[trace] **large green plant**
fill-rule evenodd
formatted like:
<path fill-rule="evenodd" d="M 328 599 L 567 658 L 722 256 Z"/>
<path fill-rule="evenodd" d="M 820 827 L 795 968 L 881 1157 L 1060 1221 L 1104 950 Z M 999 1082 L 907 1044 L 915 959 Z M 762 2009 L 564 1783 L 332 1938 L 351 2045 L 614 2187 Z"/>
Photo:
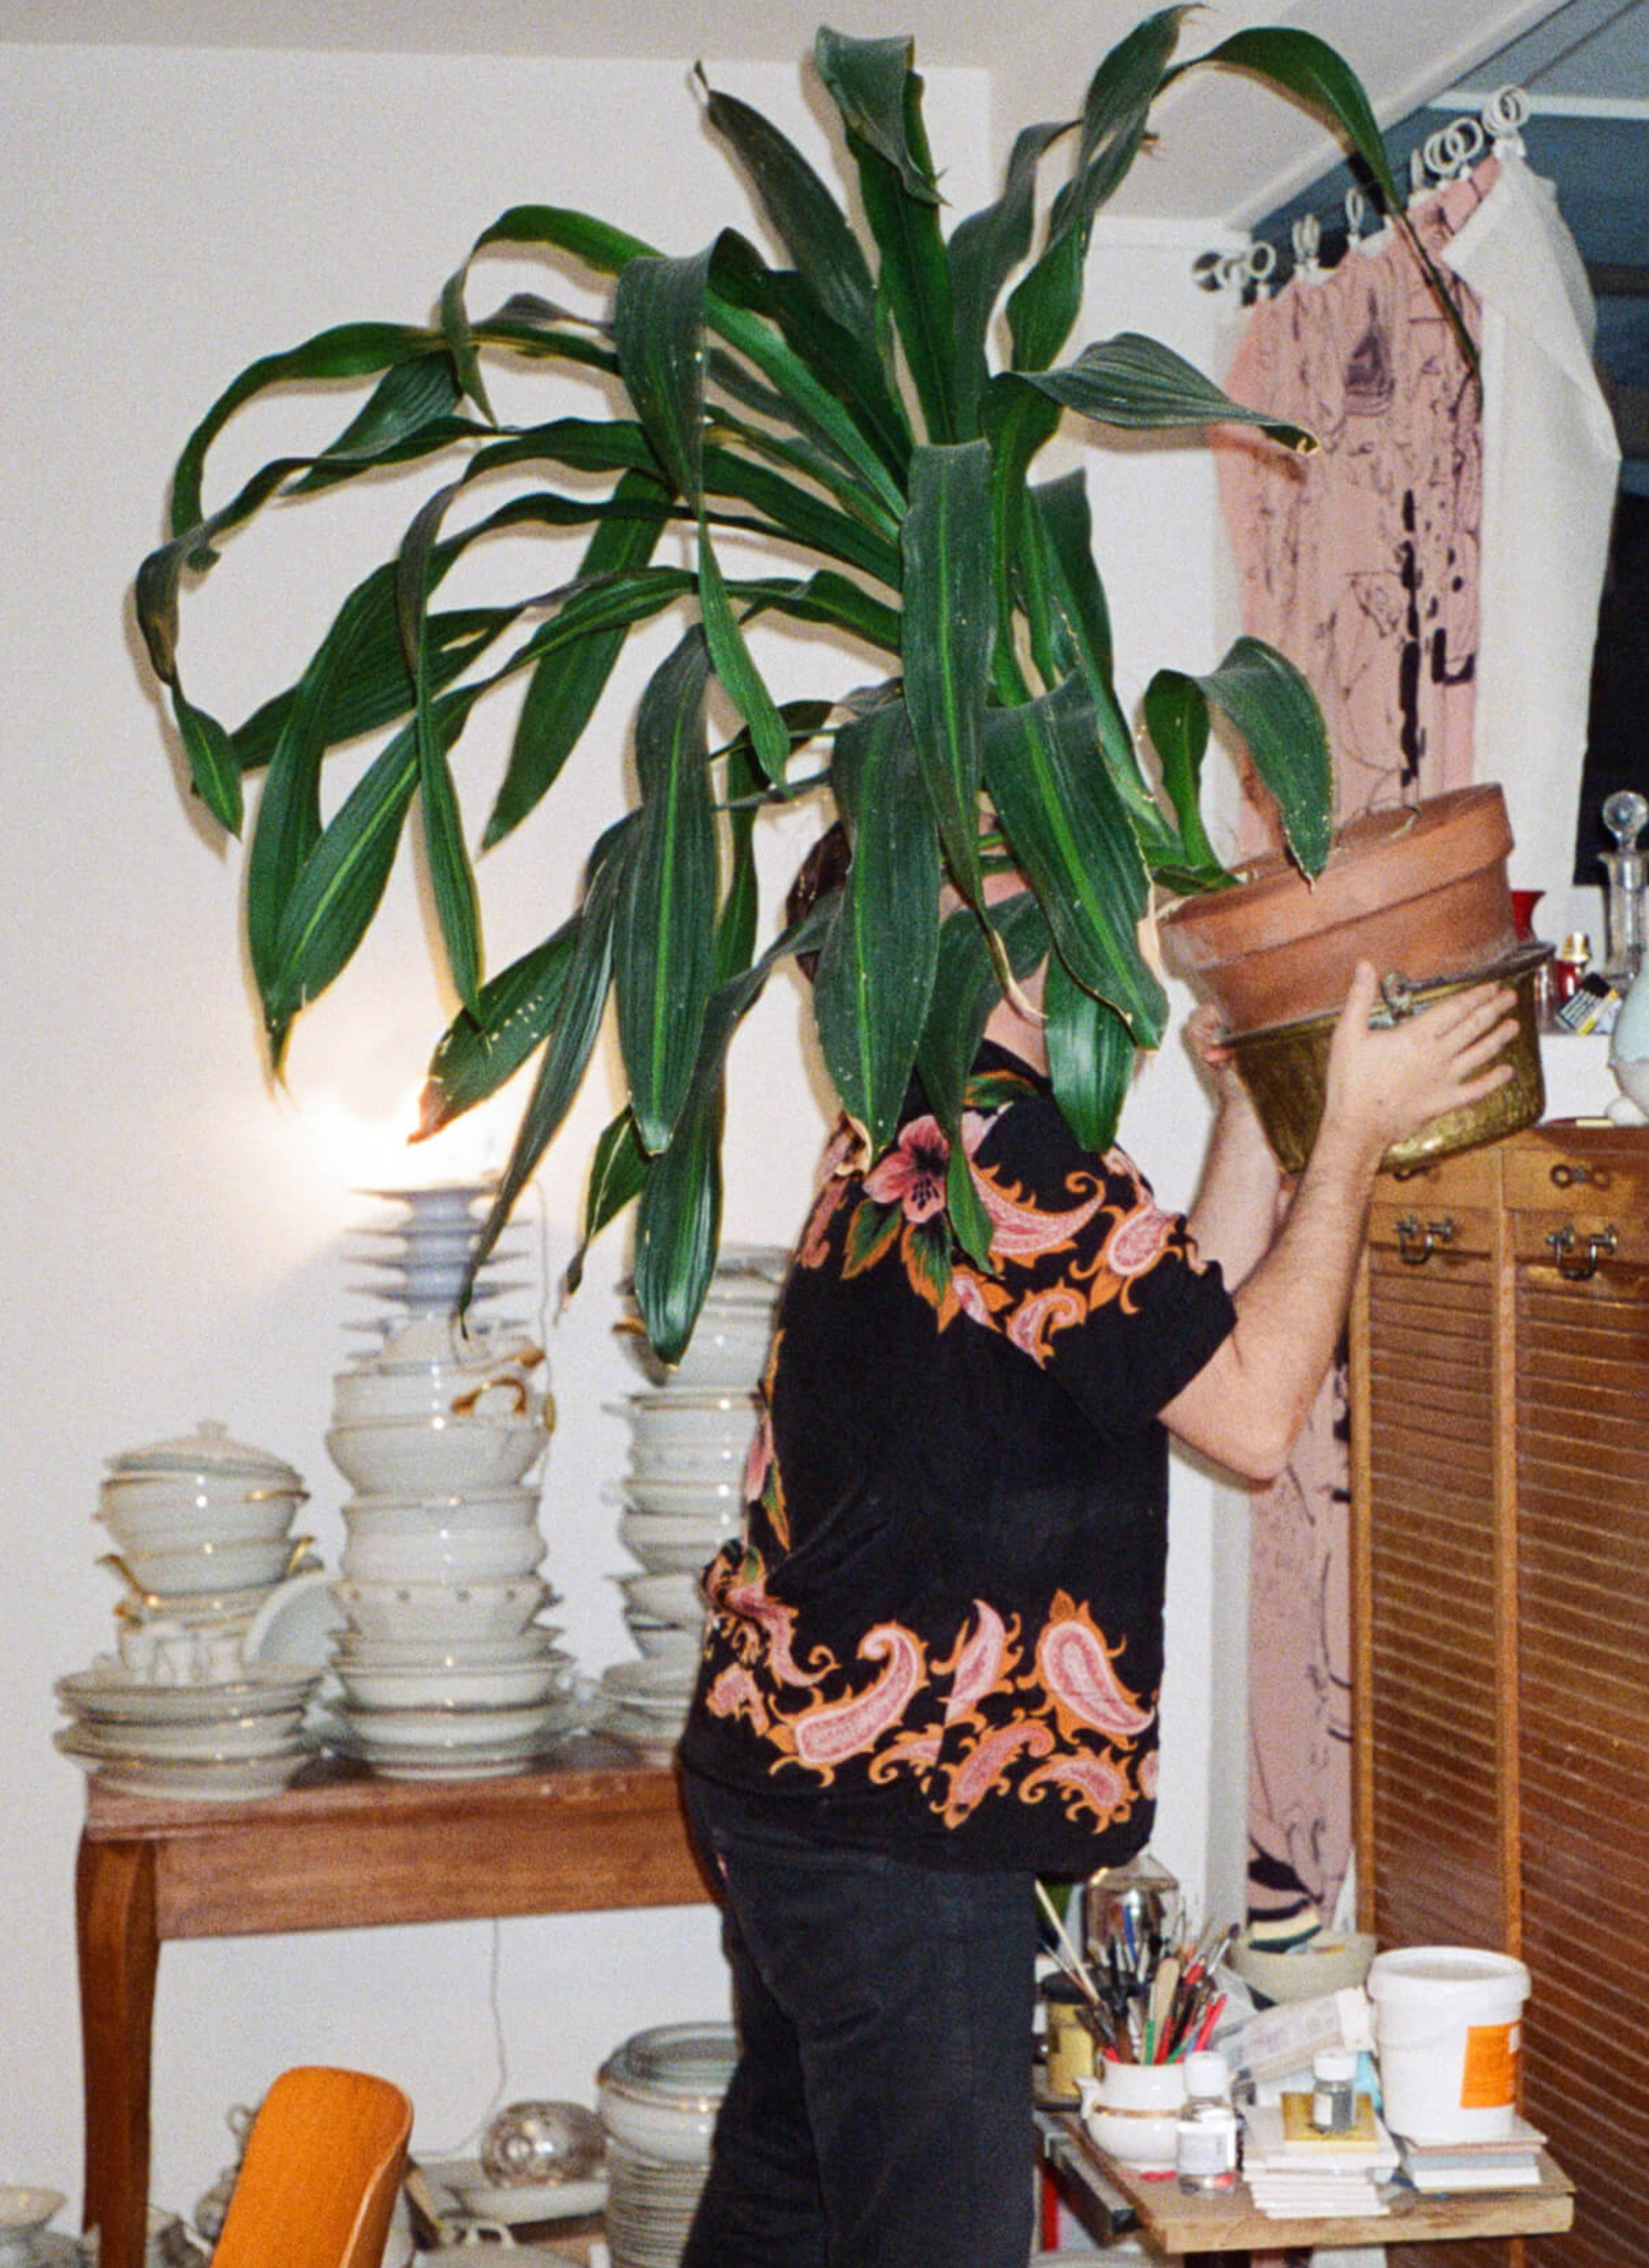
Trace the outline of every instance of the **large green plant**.
<path fill-rule="evenodd" d="M 739 99 L 703 87 L 706 117 L 742 172 L 786 267 L 730 228 L 698 254 L 674 258 L 581 211 L 526 204 L 505 212 L 475 245 L 530 249 L 615 279 L 610 320 L 585 320 L 533 294 L 474 316 L 465 262 L 428 325 L 347 324 L 253 364 L 213 403 L 176 465 L 167 541 L 138 571 L 138 615 L 202 799 L 226 829 L 239 830 L 244 775 L 264 774 L 247 858 L 247 940 L 276 1062 L 298 1010 L 337 977 L 371 924 L 414 804 L 458 1012 L 433 1055 L 421 1130 L 429 1134 L 541 1057 L 487 1237 L 489 1244 L 570 1109 L 613 994 L 628 1100 L 597 1147 L 585 1207 L 585 1240 L 636 1198 L 637 1298 L 653 1344 L 667 1359 L 689 1336 L 718 1248 L 725 1061 L 730 1037 L 781 955 L 818 951 L 815 1007 L 824 1064 L 873 1149 L 890 1138 L 913 1065 L 954 1133 L 966 1062 L 1001 988 L 1051 953 L 1045 1011 L 1055 1093 L 1085 1143 L 1109 1141 L 1135 1049 L 1161 1037 L 1166 1003 L 1136 939 L 1152 879 L 1176 891 L 1224 883 L 1196 808 L 1211 708 L 1240 733 L 1307 873 L 1329 850 L 1329 757 L 1315 701 L 1278 652 L 1245 637 L 1206 675 L 1159 671 L 1142 704 L 1161 787 L 1145 775 L 1114 687 L 1110 632 L 1081 474 L 1038 480 L 1035 460 L 1068 413 L 1106 427 L 1169 430 L 1240 419 L 1297 448 L 1309 437 L 1233 401 L 1169 348 L 1129 333 L 1068 353 L 1094 218 L 1147 139 L 1152 102 L 1184 70 L 1236 67 L 1329 116 L 1401 210 L 1363 89 L 1331 48 L 1296 29 L 1245 30 L 1189 63 L 1174 61 L 1183 7 L 1146 18 L 1098 66 L 1078 118 L 1020 132 L 997 202 L 946 229 L 909 40 L 819 33 L 813 53 L 858 180 L 858 223 L 776 127 Z M 394 557 L 350 590 L 303 674 L 232 732 L 188 700 L 177 667 L 179 591 L 258 510 L 416 460 L 438 470 Z M 452 754 L 473 708 L 495 686 L 525 677 L 519 721 L 483 849 L 534 813 L 578 740 L 632 627 L 671 609 L 683 634 L 642 692 L 633 732 L 639 805 L 592 846 L 578 909 L 534 950 L 490 978 Z M 818 790 L 832 796 L 853 848 L 846 887 L 760 954 L 752 829 L 759 813 Z M 362 406 L 318 456 L 280 458 L 209 508 L 204 465 L 218 431 L 243 403 L 274 388 L 372 380 Z M 848 708 L 770 697 L 745 635 L 762 614 L 822 625 L 873 659 L 882 682 Z M 468 547 L 508 530 L 528 563 L 519 603 L 441 608 L 440 585 Z M 488 395 L 494 364 L 588 385 L 584 413 L 502 423 Z M 590 528 L 575 578 L 542 596 L 522 531 Z M 979 814 L 988 805 L 1029 894 L 986 914 Z M 320 792 L 327 754 L 374 733 L 384 744 L 330 818 Z M 953 1142 L 953 1227 L 981 1259 L 989 1232 Z M 715 541 L 724 528 L 772 549 L 769 573 L 729 577 Z M 725 747 L 709 746 L 705 697 L 713 677 L 743 723 Z M 457 531 L 453 506 L 507 474 L 510 495 Z M 1038 227 L 1038 169 L 1063 144 L 1069 168 Z M 679 525 L 689 565 L 654 556 Z M 942 878 L 962 909 L 940 921 Z"/>

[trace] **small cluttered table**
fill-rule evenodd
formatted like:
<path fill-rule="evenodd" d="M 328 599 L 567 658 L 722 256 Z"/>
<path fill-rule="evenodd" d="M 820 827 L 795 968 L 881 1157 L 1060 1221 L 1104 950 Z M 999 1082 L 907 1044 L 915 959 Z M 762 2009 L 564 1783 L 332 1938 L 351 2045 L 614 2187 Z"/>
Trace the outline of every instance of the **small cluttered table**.
<path fill-rule="evenodd" d="M 1146 2176 L 1099 2149 L 1073 2112 L 1041 2116 L 1043 2156 L 1099 2204 L 1109 2232 L 1119 2235 L 1132 2220 L 1162 2251 L 1173 2257 L 1225 2256 L 1327 2245 L 1351 2246 L 1540 2234 L 1566 2230 L 1572 2221 L 1572 2183 L 1543 2153 L 1536 2187 L 1475 2195 L 1426 2196 L 1396 2183 L 1383 2192 L 1388 2212 L 1371 2217 L 1325 2216 L 1286 2220 L 1258 2211 L 1241 2181 L 1226 2191 L 1186 2193 L 1174 2176 Z"/>
<path fill-rule="evenodd" d="M 441 1783 L 395 1782 L 331 1760 L 313 1767 L 277 1797 L 232 1803 L 160 1801 L 91 1788 L 77 1868 L 77 1918 L 85 2110 L 85 2225 L 99 2230 L 99 2268 L 142 2268 L 149 2170 L 151 2030 L 159 1945 L 168 1940 L 696 1903 L 709 1896 L 689 1845 L 672 1771 L 593 1762 L 502 1778 Z"/>

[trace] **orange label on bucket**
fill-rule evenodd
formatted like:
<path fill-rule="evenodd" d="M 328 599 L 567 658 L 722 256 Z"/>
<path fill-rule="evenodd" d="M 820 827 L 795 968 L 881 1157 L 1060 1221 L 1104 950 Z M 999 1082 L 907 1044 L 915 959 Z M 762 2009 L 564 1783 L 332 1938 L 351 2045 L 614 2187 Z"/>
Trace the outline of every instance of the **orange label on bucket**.
<path fill-rule="evenodd" d="M 1513 2105 L 1516 2095 L 1520 2025 L 1512 2024 L 1468 2027 L 1459 2107 L 1463 2110 L 1491 2110 Z"/>

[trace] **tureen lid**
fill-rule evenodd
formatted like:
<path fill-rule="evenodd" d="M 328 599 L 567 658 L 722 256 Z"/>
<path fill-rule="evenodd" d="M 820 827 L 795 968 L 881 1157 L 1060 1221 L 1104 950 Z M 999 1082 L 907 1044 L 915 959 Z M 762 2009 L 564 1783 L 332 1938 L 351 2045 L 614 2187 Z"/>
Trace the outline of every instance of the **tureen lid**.
<path fill-rule="evenodd" d="M 269 1452 L 232 1440 L 222 1422 L 203 1419 L 192 1433 L 123 1451 L 105 1460 L 112 1473 L 207 1472 L 227 1475 L 251 1476 L 301 1489 L 301 1477 L 293 1467 Z"/>

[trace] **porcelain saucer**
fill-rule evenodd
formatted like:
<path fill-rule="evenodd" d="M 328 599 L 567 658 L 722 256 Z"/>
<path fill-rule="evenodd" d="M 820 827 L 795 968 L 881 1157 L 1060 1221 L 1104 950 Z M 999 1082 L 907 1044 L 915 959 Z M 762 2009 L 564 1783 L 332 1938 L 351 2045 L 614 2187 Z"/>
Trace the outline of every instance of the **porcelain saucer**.
<path fill-rule="evenodd" d="M 475 2218 L 497 2221 L 506 2227 L 526 2226 L 600 2213 L 607 2198 L 607 2183 L 605 2175 L 578 2182 L 542 2183 L 507 2185 L 490 2183 L 478 2160 L 463 2159 L 421 2164 L 421 2171 Z"/>

